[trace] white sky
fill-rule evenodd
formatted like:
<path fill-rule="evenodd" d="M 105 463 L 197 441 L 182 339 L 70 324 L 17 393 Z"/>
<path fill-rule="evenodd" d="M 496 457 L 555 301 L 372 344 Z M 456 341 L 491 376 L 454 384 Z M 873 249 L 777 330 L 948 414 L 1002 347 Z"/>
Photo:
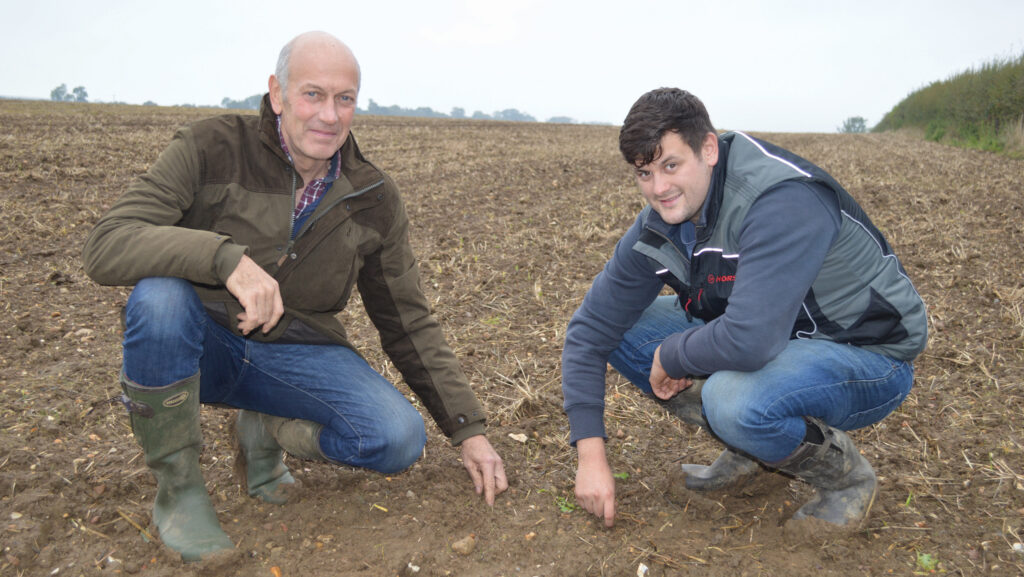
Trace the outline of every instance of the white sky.
<path fill-rule="evenodd" d="M 364 70 L 360 108 L 369 102 L 413 108 L 424 106 L 446 113 L 458 105 L 468 114 L 515 108 L 542 121 L 554 116 L 619 124 L 637 97 L 658 86 L 676 86 L 695 92 L 705 103 L 717 128 L 755 131 L 834 132 L 848 116 L 865 116 L 870 127 L 910 92 L 963 70 L 1024 53 L 1024 2 L 1017 0 L 728 0 L 723 2 L 619 0 L 294 0 L 290 2 L 193 0 L 150 2 L 135 0 L 0 0 L 5 27 L 0 39 L 0 95 L 46 99 L 56 85 L 85 86 L 90 100 L 138 103 L 218 105 L 224 97 L 239 99 L 264 92 L 281 46 L 298 33 L 315 28 L 331 32 L 350 45 Z"/>

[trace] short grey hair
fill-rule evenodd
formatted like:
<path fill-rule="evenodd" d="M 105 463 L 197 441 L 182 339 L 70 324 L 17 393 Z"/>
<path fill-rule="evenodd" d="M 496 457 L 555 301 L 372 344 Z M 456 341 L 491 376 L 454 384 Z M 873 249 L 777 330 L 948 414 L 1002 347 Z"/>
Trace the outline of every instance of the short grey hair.
<path fill-rule="evenodd" d="M 282 97 L 286 99 L 288 78 L 290 65 L 290 59 L 295 40 L 296 39 L 292 39 L 281 49 L 276 66 L 275 75 L 281 87 Z"/>

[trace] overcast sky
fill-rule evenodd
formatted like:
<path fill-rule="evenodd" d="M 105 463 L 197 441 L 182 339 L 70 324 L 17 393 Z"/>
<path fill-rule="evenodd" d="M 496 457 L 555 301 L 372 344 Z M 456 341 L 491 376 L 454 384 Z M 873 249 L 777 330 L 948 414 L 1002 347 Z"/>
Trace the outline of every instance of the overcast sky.
<path fill-rule="evenodd" d="M 717 128 L 755 131 L 834 132 L 848 116 L 863 116 L 871 126 L 910 92 L 963 70 L 1024 53 L 1024 1 L 1018 0 L 831 0 L 646 1 L 642 0 L 364 0 L 250 1 L 1 0 L 5 26 L 0 38 L 0 96 L 46 98 L 60 84 L 86 87 L 90 100 L 136 103 L 219 105 L 224 97 L 240 99 L 265 91 L 281 46 L 298 33 L 312 29 L 328 30 L 350 45 L 362 65 L 363 77 L 360 108 L 369 102 L 413 108 L 424 106 L 446 113 L 459 106 L 468 114 L 516 108 L 541 120 L 564 115 L 580 121 L 619 124 L 639 94 L 660 86 L 676 86 L 695 92 L 705 103 Z"/>

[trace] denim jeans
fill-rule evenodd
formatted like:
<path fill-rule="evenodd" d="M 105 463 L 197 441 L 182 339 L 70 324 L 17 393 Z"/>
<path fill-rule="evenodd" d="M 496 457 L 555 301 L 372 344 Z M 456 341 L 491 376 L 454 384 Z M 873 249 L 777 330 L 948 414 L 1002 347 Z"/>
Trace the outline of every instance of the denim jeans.
<path fill-rule="evenodd" d="M 421 456 L 427 438 L 422 416 L 396 388 L 351 349 L 336 344 L 320 345 L 261 343 L 238 336 L 210 319 L 191 284 L 178 278 L 146 278 L 137 283 L 127 303 L 123 361 L 125 378 L 141 386 L 165 386 L 200 373 L 200 396 L 203 403 L 216 403 L 283 417 L 307 419 L 324 425 L 319 439 L 322 452 L 333 461 L 387 473 L 401 472 Z"/>
<path fill-rule="evenodd" d="M 726 444 L 768 463 L 782 461 L 797 448 L 806 434 L 805 416 L 817 417 L 836 429 L 853 430 L 878 422 L 898 407 L 910 391 L 913 380 L 913 364 L 850 345 L 816 339 L 790 340 L 786 348 L 763 368 L 749 372 L 722 370 L 710 375 L 701 392 L 704 414 L 713 433 Z M 628 380 L 650 396 L 649 375 L 655 349 L 669 335 L 702 324 L 699 319 L 689 321 L 673 296 L 658 297 L 626 335 L 618 348 L 612 354 L 608 362 Z"/>

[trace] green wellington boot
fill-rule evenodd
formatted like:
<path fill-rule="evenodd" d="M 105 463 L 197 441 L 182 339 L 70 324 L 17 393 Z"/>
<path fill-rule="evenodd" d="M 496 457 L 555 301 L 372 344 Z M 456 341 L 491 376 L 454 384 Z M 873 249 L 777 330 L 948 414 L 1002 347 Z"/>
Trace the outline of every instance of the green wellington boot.
<path fill-rule="evenodd" d="M 201 437 L 199 418 L 199 374 L 163 387 L 143 387 L 131 382 L 122 373 L 121 382 L 125 395 L 124 401 L 130 412 L 133 432 L 144 453 L 147 464 L 156 478 L 158 487 L 153 510 L 153 519 L 159 531 L 159 537 L 166 546 L 180 553 L 183 561 L 197 561 L 208 555 L 234 548 L 234 544 L 222 530 L 207 492 L 199 464 Z"/>
<path fill-rule="evenodd" d="M 283 461 L 283 451 L 281 446 L 264 424 L 264 415 L 253 411 L 239 410 L 235 427 L 238 449 L 235 462 L 236 472 L 240 477 L 250 496 L 256 496 L 269 503 L 276 504 L 285 504 L 297 488 L 297 484 Z"/>
<path fill-rule="evenodd" d="M 292 419 L 264 414 L 260 414 L 263 424 L 280 446 L 289 454 L 299 459 L 333 462 L 325 456 L 320 447 L 319 438 L 324 425 L 314 422 L 301 419 Z"/>
<path fill-rule="evenodd" d="M 790 457 L 772 466 L 803 480 L 817 489 L 817 495 L 794 514 L 793 519 L 813 517 L 838 525 L 852 525 L 861 523 L 866 519 L 875 498 L 877 487 L 876 476 L 870 464 L 859 452 L 849 436 L 817 419 L 807 417 L 809 435 L 813 440 L 805 440 Z"/>

